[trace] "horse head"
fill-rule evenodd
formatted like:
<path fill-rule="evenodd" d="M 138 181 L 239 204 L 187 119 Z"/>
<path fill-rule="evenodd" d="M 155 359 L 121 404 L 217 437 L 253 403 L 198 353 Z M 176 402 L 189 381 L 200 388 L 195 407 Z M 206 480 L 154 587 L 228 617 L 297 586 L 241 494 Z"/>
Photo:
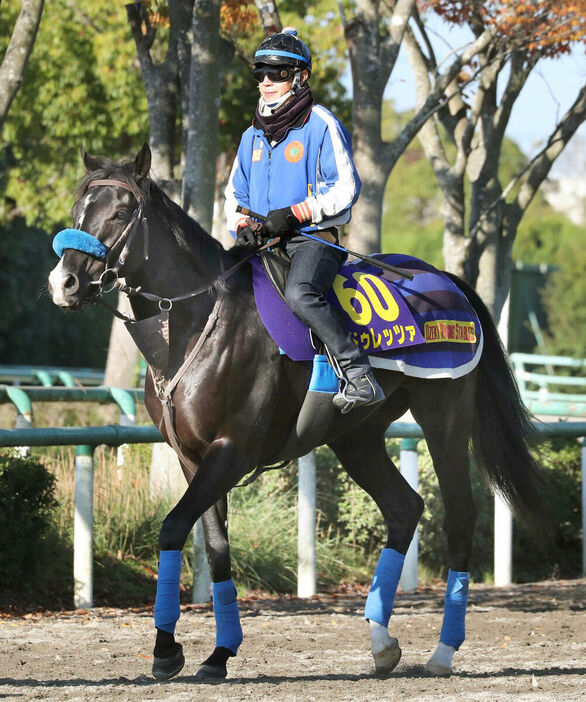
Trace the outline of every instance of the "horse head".
<path fill-rule="evenodd" d="M 105 158 L 92 156 L 81 149 L 82 157 L 87 173 L 79 189 L 79 197 L 71 209 L 73 228 L 64 230 L 55 237 L 53 247 L 61 259 L 49 276 L 49 291 L 55 304 L 63 308 L 75 309 L 87 303 L 96 301 L 109 283 L 115 282 L 120 268 L 124 264 L 121 254 L 136 224 L 142 198 L 141 185 L 146 179 L 151 164 L 151 151 L 145 143 L 133 161 L 117 163 Z"/>

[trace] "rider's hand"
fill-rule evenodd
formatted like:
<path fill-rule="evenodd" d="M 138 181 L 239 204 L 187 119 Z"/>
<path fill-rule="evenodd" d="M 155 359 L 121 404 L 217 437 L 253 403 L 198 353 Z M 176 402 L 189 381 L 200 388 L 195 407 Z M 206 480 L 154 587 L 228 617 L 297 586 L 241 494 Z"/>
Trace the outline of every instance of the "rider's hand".
<path fill-rule="evenodd" d="M 253 221 L 249 221 L 238 226 L 236 232 L 237 237 L 236 242 L 236 246 L 249 246 L 256 247 L 262 245 L 262 240 L 261 236 L 262 224 Z"/>
<path fill-rule="evenodd" d="M 295 230 L 299 228 L 303 221 L 297 217 L 293 207 L 286 207 L 279 209 L 271 210 L 268 214 L 264 223 L 263 230 L 263 236 L 270 238 L 278 236 L 282 238 L 292 235 Z"/>

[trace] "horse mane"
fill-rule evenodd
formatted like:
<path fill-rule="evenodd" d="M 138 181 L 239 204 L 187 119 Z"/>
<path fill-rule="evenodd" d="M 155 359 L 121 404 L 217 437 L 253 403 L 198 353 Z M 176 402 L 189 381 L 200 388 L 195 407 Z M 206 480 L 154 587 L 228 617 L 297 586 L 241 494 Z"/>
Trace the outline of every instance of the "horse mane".
<path fill-rule="evenodd" d="M 79 197 L 86 193 L 91 182 L 95 180 L 117 179 L 123 182 L 129 186 L 137 201 L 146 209 L 151 207 L 161 214 L 162 218 L 173 235 L 179 247 L 195 262 L 201 262 L 203 258 L 206 264 L 215 269 L 218 265 L 218 259 L 224 251 L 222 244 L 210 235 L 160 188 L 157 183 L 147 176 L 137 180 L 134 171 L 135 165 L 133 160 L 125 160 L 118 162 L 103 158 L 102 167 L 87 174 L 80 183 L 77 193 Z"/>

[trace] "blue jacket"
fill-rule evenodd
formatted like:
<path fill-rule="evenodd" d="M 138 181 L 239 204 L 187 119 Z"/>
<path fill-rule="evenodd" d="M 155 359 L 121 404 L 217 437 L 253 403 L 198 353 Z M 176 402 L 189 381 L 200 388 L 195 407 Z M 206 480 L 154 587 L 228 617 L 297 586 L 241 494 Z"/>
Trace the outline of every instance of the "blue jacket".
<path fill-rule="evenodd" d="M 271 145 L 261 129 L 252 126 L 244 132 L 226 189 L 225 211 L 229 228 L 233 235 L 243 216 L 236 212 L 236 205 L 240 205 L 265 216 L 271 210 L 291 206 L 306 214 L 312 223 L 301 230 L 308 231 L 349 223 L 351 216 L 351 208 L 358 198 L 362 185 L 352 159 L 351 137 L 347 129 L 330 111 L 319 105 L 314 105 L 304 124 L 291 129 L 282 141 Z"/>

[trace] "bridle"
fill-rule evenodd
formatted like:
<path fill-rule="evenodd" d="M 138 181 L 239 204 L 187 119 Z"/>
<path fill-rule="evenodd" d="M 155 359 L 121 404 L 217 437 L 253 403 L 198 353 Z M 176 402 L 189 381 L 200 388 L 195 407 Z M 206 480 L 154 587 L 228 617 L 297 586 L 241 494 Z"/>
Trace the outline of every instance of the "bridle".
<path fill-rule="evenodd" d="M 114 290 L 118 290 L 131 297 L 139 296 L 151 302 L 157 303 L 161 312 L 169 312 L 175 302 L 191 299 L 206 292 L 211 293 L 216 286 L 231 276 L 266 246 L 256 249 L 228 269 L 224 269 L 222 264 L 222 271 L 215 280 L 193 291 L 174 297 L 164 297 L 144 291 L 141 287 L 133 287 L 121 282 L 119 274 L 127 262 L 137 231 L 142 228 L 144 243 L 142 257 L 129 271 L 125 271 L 125 275 L 134 270 L 142 263 L 148 259 L 148 221 L 143 213 L 141 203 L 133 212 L 130 220 L 116 241 L 106 255 L 106 267 L 97 281 L 91 281 L 90 285 L 99 286 L 95 297 L 117 317 L 131 323 L 136 321 L 123 314 L 103 300 L 103 295 Z M 134 194 L 133 188 L 126 182 L 114 179 L 97 179 L 89 182 L 88 187 L 107 186 L 116 186 L 124 189 Z M 277 243 L 276 239 L 271 245 Z"/>
<path fill-rule="evenodd" d="M 103 302 L 102 295 L 116 289 L 121 289 L 125 287 L 119 280 L 121 270 L 124 266 L 139 227 L 143 226 L 144 244 L 143 261 L 148 259 L 148 223 L 142 212 L 142 208 L 140 204 L 134 209 L 130 220 L 116 241 L 108 251 L 105 259 L 106 267 L 97 281 L 91 281 L 90 285 L 99 286 L 96 295 Z M 114 186 L 122 188 L 134 194 L 134 191 L 130 185 L 122 181 L 113 179 L 98 179 L 88 183 L 88 188 L 100 186 Z"/>

